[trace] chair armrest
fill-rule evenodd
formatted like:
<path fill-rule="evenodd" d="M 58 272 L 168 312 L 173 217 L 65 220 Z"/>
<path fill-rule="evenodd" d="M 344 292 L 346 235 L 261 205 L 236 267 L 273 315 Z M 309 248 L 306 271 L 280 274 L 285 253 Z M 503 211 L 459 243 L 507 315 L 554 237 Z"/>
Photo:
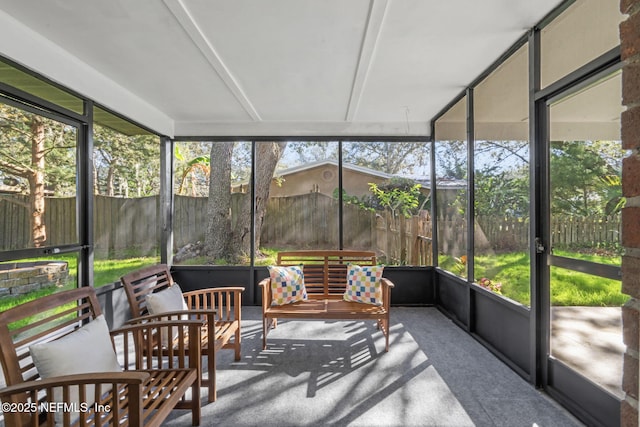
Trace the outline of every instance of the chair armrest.
<path fill-rule="evenodd" d="M 184 292 L 184 294 L 197 293 L 211 291 L 216 291 L 237 292 L 244 292 L 245 288 L 241 286 L 227 286 L 225 287 L 218 287 L 206 288 L 190 291 Z"/>
<path fill-rule="evenodd" d="M 137 370 L 143 369 L 186 368 L 193 368 L 200 371 L 201 329 L 205 323 L 204 318 L 197 320 L 169 320 L 142 322 L 125 325 L 110 332 L 113 344 L 120 339 L 123 346 L 124 369 L 129 370 L 134 362 Z M 163 330 L 164 334 L 179 345 L 169 345 L 165 348 L 162 344 L 161 339 Z M 196 357 L 189 357 L 189 355 L 199 355 Z M 133 348 L 134 354 L 129 354 Z M 133 355 L 134 360 L 130 360 Z"/>
<path fill-rule="evenodd" d="M 146 372 L 127 371 L 121 372 L 95 373 L 74 374 L 72 375 L 59 376 L 36 380 L 28 381 L 10 386 L 0 389 L 0 399 L 4 400 L 5 397 L 23 393 L 28 393 L 32 391 L 43 391 L 49 388 L 82 385 L 118 384 L 137 385 L 141 385 L 149 378 L 150 374 Z"/>
<path fill-rule="evenodd" d="M 386 278 L 382 278 L 381 281 L 383 285 L 389 287 L 389 288 L 393 288 L 395 287 L 394 283 L 390 281 L 390 280 Z"/>
<path fill-rule="evenodd" d="M 151 321 L 180 320 L 184 320 L 181 316 L 188 316 L 188 319 L 193 320 L 199 320 L 205 317 L 214 316 L 217 312 L 216 310 L 208 309 L 192 309 L 188 310 L 182 310 L 159 313 L 160 314 L 150 314 L 130 319 L 124 323 L 125 325 L 129 325 Z"/>
<path fill-rule="evenodd" d="M 40 425 L 43 417 L 48 415 L 47 425 L 53 425 L 53 414 L 60 410 L 67 411 L 58 406 L 52 409 L 50 405 L 74 405 L 91 404 L 90 402 L 99 402 L 117 410 L 109 410 L 102 422 L 119 425 L 127 414 L 122 411 L 120 402 L 128 400 L 128 415 L 133 419 L 141 419 L 143 407 L 144 396 L 142 391 L 145 383 L 151 375 L 146 372 L 124 372 L 91 373 L 68 375 L 24 382 L 10 386 L 0 390 L 0 400 L 6 403 L 17 403 L 15 409 L 7 411 L 3 405 L 3 411 L 7 425 Z M 82 411 L 78 414 L 80 426 L 85 423 L 89 417 L 103 418 L 97 414 Z M 65 412 L 61 421 L 65 425 L 78 424 L 71 412 Z M 111 396 L 102 393 L 104 385 L 111 385 Z M 54 395 L 54 389 L 61 390 Z M 88 390 L 89 386 L 93 391 L 93 395 Z M 92 407 L 87 406 L 87 411 Z"/>
<path fill-rule="evenodd" d="M 185 297 L 198 296 L 205 295 L 213 293 L 222 293 L 227 292 L 235 294 L 239 294 L 245 291 L 245 287 L 234 286 L 232 287 L 223 287 L 207 288 L 195 290 L 191 291 L 183 292 L 183 296 Z"/>

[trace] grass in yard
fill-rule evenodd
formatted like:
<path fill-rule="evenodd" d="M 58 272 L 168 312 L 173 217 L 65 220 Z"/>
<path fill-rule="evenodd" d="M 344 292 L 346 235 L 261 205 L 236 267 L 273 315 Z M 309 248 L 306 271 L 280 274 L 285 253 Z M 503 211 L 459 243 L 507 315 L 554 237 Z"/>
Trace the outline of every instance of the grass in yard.
<path fill-rule="evenodd" d="M 120 280 L 120 277 L 127 273 L 149 265 L 157 264 L 159 261 L 159 257 L 132 257 L 134 258 L 120 259 L 95 259 L 94 264 L 94 282 L 96 287 L 100 287 Z"/>
<path fill-rule="evenodd" d="M 502 283 L 502 294 L 507 297 L 527 306 L 530 305 L 530 283 L 529 279 L 530 275 L 530 263 L 528 254 L 521 252 L 515 252 L 505 254 L 486 256 L 476 256 L 474 268 L 475 272 L 476 282 L 485 277 L 496 283 Z"/>
<path fill-rule="evenodd" d="M 275 265 L 277 258 L 277 253 L 281 251 L 281 249 L 269 248 L 261 248 L 262 257 L 256 258 L 255 263 L 256 266 L 262 266 Z"/>
<path fill-rule="evenodd" d="M 551 267 L 551 278 L 552 304 L 563 306 L 619 306 L 625 303 L 629 298 L 621 292 L 621 285 L 620 281 L 608 279 L 556 267 Z M 502 294 L 506 297 L 525 305 L 530 305 L 530 263 L 528 254 L 523 252 L 510 253 L 481 256 L 475 256 L 475 276 L 476 282 L 485 277 L 491 280 L 502 284 Z M 612 256 L 605 259 L 601 256 L 597 256 L 565 251 L 555 251 L 555 255 L 612 265 L 620 265 L 622 259 L 618 256 Z"/>
<path fill-rule="evenodd" d="M 136 257 L 125 259 L 109 259 L 105 260 L 97 259 L 94 262 L 94 282 L 96 287 L 100 287 L 118 281 L 123 274 L 158 262 L 157 257 Z M 62 287 L 50 287 L 31 292 L 27 294 L 0 298 L 0 312 L 15 306 L 22 304 L 40 297 L 64 290 L 77 287 L 77 258 L 75 254 L 69 254 L 50 257 L 46 260 L 64 261 L 68 263 L 69 275 L 68 283 Z M 38 261 L 42 261 L 43 257 L 36 259 L 28 259 L 20 260 L 20 262 Z"/>

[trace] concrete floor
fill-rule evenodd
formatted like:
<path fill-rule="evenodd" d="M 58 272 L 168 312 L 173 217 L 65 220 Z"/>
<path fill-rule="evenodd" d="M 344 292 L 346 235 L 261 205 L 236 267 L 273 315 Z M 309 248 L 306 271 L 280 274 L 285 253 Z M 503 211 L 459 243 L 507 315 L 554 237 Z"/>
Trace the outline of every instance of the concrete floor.
<path fill-rule="evenodd" d="M 371 322 L 323 321 L 283 321 L 270 333 L 267 350 L 262 349 L 260 310 L 256 307 L 248 307 L 243 313 L 243 336 L 242 359 L 235 363 L 232 352 L 222 352 L 218 360 L 218 401 L 203 406 L 203 426 L 368 426 L 540 426 L 582 426 L 575 418 L 546 395 L 533 387 L 435 308 L 409 308 L 399 307 L 392 309 L 391 346 L 389 353 L 384 353 L 384 339 Z M 182 426 L 189 421 L 189 415 L 175 410 L 166 426 Z"/>
<path fill-rule="evenodd" d="M 622 380 L 623 358 L 625 347 L 622 337 L 621 307 L 552 307 L 551 355 L 558 359 L 592 381 L 606 389 L 619 398 L 623 398 L 624 394 L 621 387 Z"/>
<path fill-rule="evenodd" d="M 261 347 L 260 307 L 244 307 L 243 312 L 243 359 L 235 363 L 232 352 L 223 352 L 218 360 L 219 400 L 207 405 L 203 395 L 203 425 L 247 426 L 290 425 L 331 425 L 516 426 L 577 426 L 582 425 L 555 402 L 523 380 L 467 334 L 434 308 L 396 308 L 392 309 L 391 352 L 383 353 L 383 339 L 370 322 L 283 322 L 270 334 L 269 347 L 265 352 Z M 552 311 L 552 355 L 618 396 L 622 395 L 621 387 L 623 346 L 620 308 L 574 307 L 554 307 Z M 166 424 L 178 426 L 189 421 L 183 411 L 176 411 Z M 270 414 L 276 408 L 287 413 Z M 0 427 L 5 424 L 0 413 Z"/>

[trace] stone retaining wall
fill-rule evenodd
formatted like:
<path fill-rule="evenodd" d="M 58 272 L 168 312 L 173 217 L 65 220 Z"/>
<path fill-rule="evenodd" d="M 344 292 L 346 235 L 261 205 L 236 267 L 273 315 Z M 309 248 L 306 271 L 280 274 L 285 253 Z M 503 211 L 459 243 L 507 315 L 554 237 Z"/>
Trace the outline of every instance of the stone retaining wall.
<path fill-rule="evenodd" d="M 40 261 L 36 262 L 27 262 L 0 264 L 0 297 L 11 295 L 20 295 L 47 287 L 55 286 L 62 287 L 68 282 L 69 274 L 68 266 L 66 262 L 58 261 Z"/>

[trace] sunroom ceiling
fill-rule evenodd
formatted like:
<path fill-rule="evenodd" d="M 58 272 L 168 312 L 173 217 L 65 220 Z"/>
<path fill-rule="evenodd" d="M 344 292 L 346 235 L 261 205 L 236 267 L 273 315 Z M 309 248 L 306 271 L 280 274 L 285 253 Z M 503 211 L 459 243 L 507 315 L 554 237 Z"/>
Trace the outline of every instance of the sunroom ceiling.
<path fill-rule="evenodd" d="M 558 0 L 465 0 L 453 1 L 431 0 L 143 0 L 48 0 L 0 0 L 0 53 L 161 134 L 188 136 L 380 136 L 429 135 L 431 118 L 520 37 L 562 1 Z"/>

